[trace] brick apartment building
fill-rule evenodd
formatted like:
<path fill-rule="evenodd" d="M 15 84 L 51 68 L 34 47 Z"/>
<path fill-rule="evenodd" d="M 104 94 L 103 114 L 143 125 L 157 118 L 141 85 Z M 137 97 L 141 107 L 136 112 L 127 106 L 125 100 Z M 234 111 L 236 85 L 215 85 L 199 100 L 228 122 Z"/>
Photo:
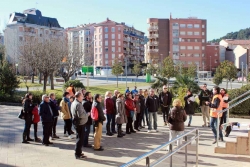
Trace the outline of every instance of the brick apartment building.
<path fill-rule="evenodd" d="M 205 69 L 206 63 L 205 50 L 206 46 L 207 34 L 207 24 L 206 20 L 193 17 L 185 18 L 175 18 L 175 19 L 170 16 L 170 19 L 165 19 L 149 18 L 147 22 L 149 24 L 148 33 L 149 42 L 147 44 L 147 49 L 146 58 L 148 63 L 152 62 L 156 64 L 162 61 L 166 56 L 170 56 L 174 61 L 176 63 L 182 63 L 185 67 L 192 63 L 196 63 L 201 70 Z"/>
<path fill-rule="evenodd" d="M 206 46 L 206 50 L 205 48 L 206 52 L 205 53 L 206 57 L 206 61 L 205 70 L 208 71 L 212 71 L 214 73 L 217 67 L 219 66 L 220 62 L 220 53 L 219 44 L 217 43 L 207 43 Z"/>
<path fill-rule="evenodd" d="M 118 23 L 107 18 L 108 19 L 94 26 L 94 64 L 95 68 L 106 68 L 106 67 L 110 68 L 116 58 L 125 65 L 125 61 L 127 58 L 127 65 L 132 64 L 135 60 L 140 62 L 144 61 L 144 33 L 136 29 L 132 26 L 127 26 L 124 22 Z M 128 72 L 130 72 L 130 68 Z"/>
<path fill-rule="evenodd" d="M 64 28 L 61 27 L 58 22 L 56 18 L 45 17 L 43 16 L 42 15 L 41 11 L 34 9 L 29 9 L 22 12 L 24 13 L 19 13 L 15 12 L 10 14 L 9 20 L 5 30 L 4 31 L 5 41 L 5 45 L 7 54 L 6 57 L 8 61 L 17 65 L 19 70 L 21 68 L 20 63 L 18 67 L 20 52 L 19 51 L 19 50 L 22 45 L 30 39 L 43 39 L 41 40 L 54 38 L 59 39 L 63 39 L 64 37 Z"/>

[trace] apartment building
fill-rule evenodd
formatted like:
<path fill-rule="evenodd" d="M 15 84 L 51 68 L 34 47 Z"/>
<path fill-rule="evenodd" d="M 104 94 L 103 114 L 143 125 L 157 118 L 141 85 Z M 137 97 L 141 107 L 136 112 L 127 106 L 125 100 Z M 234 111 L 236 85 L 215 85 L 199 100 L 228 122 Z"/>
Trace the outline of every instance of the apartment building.
<path fill-rule="evenodd" d="M 136 29 L 132 26 L 126 25 L 123 21 L 122 23 L 118 23 L 107 18 L 106 20 L 102 22 L 95 25 L 94 32 L 94 66 L 97 68 L 106 68 L 104 67 L 110 68 L 112 65 L 115 59 L 119 59 L 120 62 L 123 62 L 124 66 L 126 65 L 126 59 L 127 61 L 127 65 L 132 64 L 136 60 L 141 62 L 144 61 L 144 33 Z"/>
<path fill-rule="evenodd" d="M 19 50 L 21 45 L 23 45 L 27 40 L 32 39 L 50 39 L 54 38 L 63 39 L 64 37 L 64 28 L 61 27 L 58 22 L 56 18 L 45 17 L 41 15 L 43 14 L 39 10 L 32 8 L 34 9 L 29 9 L 22 12 L 24 13 L 19 13 L 15 12 L 10 14 L 9 20 L 5 30 L 4 29 L 5 39 L 5 44 L 7 55 L 6 57 L 8 61 L 12 63 L 17 64 L 19 63 L 19 58 L 20 54 Z"/>
<path fill-rule="evenodd" d="M 205 51 L 206 59 L 206 65 L 207 63 L 205 70 L 208 71 L 212 71 L 213 73 L 215 72 L 217 67 L 219 66 L 220 62 L 220 50 L 219 43 L 207 43 L 206 46 L 205 50 L 206 52 Z"/>
<path fill-rule="evenodd" d="M 76 27 L 68 28 L 65 30 L 68 44 L 70 51 L 75 53 L 76 54 L 80 54 L 82 57 L 81 62 L 82 60 L 82 64 L 87 66 L 92 65 L 93 65 L 94 61 L 93 57 L 94 51 L 93 42 L 94 31 L 94 27 L 95 23 L 91 23 L 93 24 L 83 24 Z"/>
<path fill-rule="evenodd" d="M 148 24 L 150 25 L 148 31 L 148 36 L 150 40 L 147 45 L 148 45 L 147 59 L 156 64 L 162 61 L 166 56 L 170 56 L 174 61 L 176 63 L 181 63 L 185 66 L 188 66 L 189 64 L 196 63 L 201 70 L 206 68 L 206 61 L 205 52 L 207 36 L 207 24 L 205 19 L 199 19 L 195 17 L 183 18 L 173 18 L 170 14 L 170 19 L 162 19 L 152 18 L 148 19 Z"/>

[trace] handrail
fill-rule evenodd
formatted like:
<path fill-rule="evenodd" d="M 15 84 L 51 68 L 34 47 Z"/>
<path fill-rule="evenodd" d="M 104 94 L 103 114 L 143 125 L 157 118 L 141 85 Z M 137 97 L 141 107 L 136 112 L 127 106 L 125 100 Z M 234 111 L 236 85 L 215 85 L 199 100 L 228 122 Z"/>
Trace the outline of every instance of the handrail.
<path fill-rule="evenodd" d="M 250 90 L 241 95 L 235 98 L 230 101 L 229 100 L 229 104 L 235 101 L 244 96 L 248 94 L 250 94 Z"/>
<path fill-rule="evenodd" d="M 136 158 L 121 166 L 122 167 L 128 167 L 142 160 L 159 151 L 165 147 L 168 147 L 166 146 L 170 145 L 170 149 L 172 153 L 172 146 L 171 144 L 184 137 L 188 137 L 186 136 L 194 132 L 195 131 L 196 131 L 196 135 L 197 135 L 196 137 L 200 134 L 199 133 L 199 129 L 197 128 L 196 128 L 183 134 L 175 138 L 170 141 L 169 141 L 162 145 L 150 151 L 149 152 L 142 155 Z M 171 154 L 169 154 L 165 159 L 173 155 Z M 191 141 L 196 140 L 194 139 L 198 139 L 197 138 L 193 138 Z M 197 151 L 197 155 L 198 157 L 198 153 Z M 182 148 L 181 146 L 180 148 Z M 198 161 L 197 162 L 198 164 Z"/>
<path fill-rule="evenodd" d="M 236 106 L 249 99 L 250 97 L 250 95 L 233 104 L 227 108 L 223 110 L 218 111 L 217 116 L 217 140 L 216 138 L 217 142 L 217 146 L 218 148 L 219 139 L 219 135 L 220 127 L 219 123 L 220 119 L 219 115 L 224 112 L 227 111 L 232 108 Z"/>

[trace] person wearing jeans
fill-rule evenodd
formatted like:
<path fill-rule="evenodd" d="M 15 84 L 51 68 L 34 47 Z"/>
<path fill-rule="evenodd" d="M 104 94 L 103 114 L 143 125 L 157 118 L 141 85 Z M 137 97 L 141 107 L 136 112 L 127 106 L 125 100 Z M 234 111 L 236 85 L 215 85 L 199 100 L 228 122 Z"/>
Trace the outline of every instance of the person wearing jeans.
<path fill-rule="evenodd" d="M 132 101 L 132 96 L 130 92 L 128 93 L 126 93 L 126 98 L 125 102 L 126 114 L 128 122 L 127 121 L 126 128 L 126 134 L 136 133 L 136 131 L 134 130 L 132 125 L 133 121 L 133 115 L 136 110 L 134 103 L 133 99 Z"/>
<path fill-rule="evenodd" d="M 165 85 L 164 84 L 162 92 L 159 94 L 159 98 L 161 109 L 163 116 L 164 125 L 167 125 L 168 124 L 167 119 L 169 114 L 170 106 L 172 102 L 172 94 L 168 91 L 168 87 Z"/>
<path fill-rule="evenodd" d="M 55 93 L 51 93 L 49 94 L 50 100 L 50 106 L 53 112 L 53 123 L 50 136 L 53 138 L 59 138 L 56 134 L 56 127 L 59 114 L 58 109 L 59 111 L 59 105 L 58 107 L 57 100 L 54 98 L 56 98 Z"/>
<path fill-rule="evenodd" d="M 190 89 L 188 91 L 187 89 L 187 94 L 184 98 L 185 104 L 184 110 L 185 109 L 187 115 L 189 115 L 189 119 L 188 126 L 191 126 L 192 118 L 192 117 L 194 114 L 195 105 L 194 107 L 195 103 L 195 99 Z"/>
<path fill-rule="evenodd" d="M 111 131 L 111 127 L 115 126 L 115 114 L 114 103 L 112 97 L 112 93 L 108 91 L 107 91 L 105 95 L 105 99 L 104 104 L 106 112 L 107 119 L 106 130 L 106 134 L 107 136 L 111 136 L 114 134 Z M 111 126 L 111 122 L 112 120 L 112 124 Z"/>
<path fill-rule="evenodd" d="M 203 88 L 200 92 L 198 96 L 200 101 L 200 106 L 202 113 L 204 125 L 203 123 L 202 127 L 206 127 L 206 126 L 210 127 L 209 118 L 209 107 L 210 106 L 206 105 L 206 101 L 209 101 L 211 96 L 211 92 L 207 89 L 207 84 L 203 84 Z M 207 123 L 206 121 L 207 119 Z"/>
<path fill-rule="evenodd" d="M 213 89 L 213 97 L 211 102 L 205 101 L 206 105 L 209 105 L 211 109 L 210 110 L 211 124 L 211 128 L 214 135 L 215 140 L 212 144 L 218 143 L 217 142 L 217 123 L 218 119 L 217 121 L 218 112 L 222 110 L 223 106 L 222 108 L 223 101 L 222 97 L 220 93 L 220 88 L 216 86 Z M 219 128 L 219 136 L 221 140 L 222 141 L 223 141 L 223 137 L 221 128 Z M 219 117 L 222 117 L 222 114 L 219 114 Z"/>
<path fill-rule="evenodd" d="M 89 136 L 92 123 L 92 119 L 90 115 L 88 118 L 88 120 L 85 126 L 85 133 L 83 147 L 86 147 L 91 148 L 92 146 L 93 145 L 89 144 Z M 84 96 L 83 105 L 84 108 L 87 113 L 90 113 L 91 112 L 92 104 L 92 97 L 91 92 L 86 92 Z"/>
<path fill-rule="evenodd" d="M 154 125 L 154 129 L 157 133 L 158 132 L 157 127 L 157 111 L 159 107 L 159 100 L 157 96 L 156 97 L 154 89 L 151 88 L 149 92 L 149 96 L 145 99 L 145 104 L 148 109 L 149 116 L 148 133 L 150 133 L 152 129 L 152 117 L 153 119 Z"/>
<path fill-rule="evenodd" d="M 145 99 L 144 102 L 145 107 L 144 114 L 146 119 L 147 127 L 149 124 L 148 121 L 149 123 L 148 118 L 148 110 L 145 104 L 145 101 L 148 96 L 148 92 L 147 89 L 145 89 L 143 95 Z M 144 125 L 145 127 L 145 123 L 144 121 Z M 143 117 L 144 119 L 144 116 Z"/>

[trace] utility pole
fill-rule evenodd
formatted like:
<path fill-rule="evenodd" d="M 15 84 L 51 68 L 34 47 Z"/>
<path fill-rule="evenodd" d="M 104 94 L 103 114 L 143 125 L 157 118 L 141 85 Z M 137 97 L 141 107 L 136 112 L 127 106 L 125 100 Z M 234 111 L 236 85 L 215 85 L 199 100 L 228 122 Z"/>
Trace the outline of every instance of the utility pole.
<path fill-rule="evenodd" d="M 243 76 L 244 78 L 243 69 L 243 61 L 242 63 L 242 69 L 241 67 L 242 71 L 241 69 L 242 77 L 242 87 L 243 85 Z"/>

